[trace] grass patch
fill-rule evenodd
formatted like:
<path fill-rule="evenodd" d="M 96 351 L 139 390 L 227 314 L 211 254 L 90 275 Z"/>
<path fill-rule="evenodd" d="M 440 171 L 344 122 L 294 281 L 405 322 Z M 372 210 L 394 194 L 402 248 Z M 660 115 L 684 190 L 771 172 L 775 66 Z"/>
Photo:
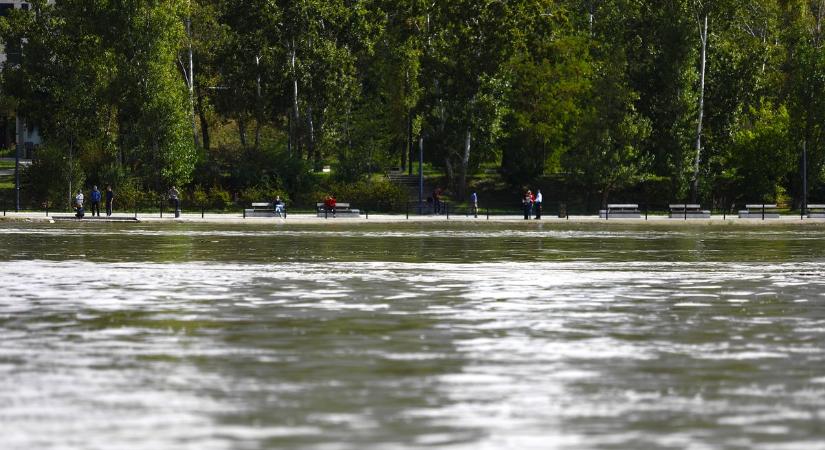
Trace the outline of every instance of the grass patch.
<path fill-rule="evenodd" d="M 0 169 L 14 169 L 15 165 L 15 162 L 13 161 L 0 161 Z"/>

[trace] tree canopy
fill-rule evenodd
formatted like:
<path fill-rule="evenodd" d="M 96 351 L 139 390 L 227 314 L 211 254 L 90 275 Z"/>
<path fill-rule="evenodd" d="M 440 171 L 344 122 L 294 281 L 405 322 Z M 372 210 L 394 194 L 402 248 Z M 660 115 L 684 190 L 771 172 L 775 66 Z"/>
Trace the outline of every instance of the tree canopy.
<path fill-rule="evenodd" d="M 802 149 L 807 151 L 810 196 L 825 199 L 825 0 L 666 0 L 648 3 L 629 0 L 541 0 L 424 2 L 420 0 L 63 0 L 52 5 L 35 0 L 29 10 L 16 10 L 0 20 L 0 34 L 9 48 L 20 45 L 23 58 L 8 61 L 3 69 L 2 95 L 42 131 L 52 162 L 42 164 L 62 186 L 87 182 L 129 184 L 138 189 L 162 190 L 170 184 L 216 186 L 235 191 L 261 186 L 293 192 L 312 188 L 312 175 L 328 164 L 339 182 L 354 183 L 397 166 L 411 171 L 420 138 L 424 140 L 426 162 L 444 173 L 450 189 L 459 199 L 481 168 L 494 168 L 513 188 L 553 178 L 601 204 L 611 196 L 654 183 L 662 200 L 685 201 L 693 194 L 702 202 L 725 203 L 768 200 L 800 205 Z"/>

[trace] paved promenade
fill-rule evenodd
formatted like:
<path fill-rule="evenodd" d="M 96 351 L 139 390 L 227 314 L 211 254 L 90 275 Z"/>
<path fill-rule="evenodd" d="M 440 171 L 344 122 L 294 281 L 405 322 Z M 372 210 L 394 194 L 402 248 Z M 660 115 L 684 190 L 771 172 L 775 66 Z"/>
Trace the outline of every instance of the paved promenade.
<path fill-rule="evenodd" d="M 207 213 L 202 217 L 200 213 L 183 213 L 180 218 L 174 218 L 173 214 L 165 212 L 162 217 L 157 213 L 138 213 L 137 220 L 143 223 L 203 223 L 226 224 L 326 224 L 345 223 L 350 224 L 365 223 L 441 223 L 462 222 L 526 224 L 546 223 L 551 224 L 640 224 L 681 226 L 722 225 L 765 226 L 776 225 L 808 225 L 825 226 L 825 219 L 812 219 L 789 215 L 774 219 L 741 219 L 736 216 L 715 215 L 708 219 L 672 219 L 662 215 L 652 215 L 638 219 L 601 219 L 597 216 L 572 216 L 565 218 L 545 216 L 540 220 L 525 220 L 520 215 L 491 215 L 489 220 L 485 214 L 478 217 L 459 215 L 420 216 L 399 214 L 376 214 L 362 215 L 357 218 L 325 218 L 310 214 L 289 214 L 287 218 L 267 217 L 244 218 L 241 213 Z M 0 216 L 0 221 L 51 222 L 67 220 L 88 223 L 107 222 L 107 217 L 93 218 L 89 214 L 82 220 L 74 219 L 71 212 L 50 212 L 48 216 L 43 212 L 22 212 L 18 213 L 7 211 L 5 216 Z M 135 213 L 115 213 L 112 218 L 124 222 L 135 217 Z"/>

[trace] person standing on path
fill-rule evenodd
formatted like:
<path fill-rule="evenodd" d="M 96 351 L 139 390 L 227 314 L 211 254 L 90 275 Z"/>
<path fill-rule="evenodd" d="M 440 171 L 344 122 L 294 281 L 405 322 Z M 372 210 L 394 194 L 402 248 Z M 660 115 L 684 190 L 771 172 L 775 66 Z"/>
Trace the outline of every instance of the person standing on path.
<path fill-rule="evenodd" d="M 113 202 L 114 196 L 111 185 L 107 185 L 105 196 L 107 217 L 110 217 L 112 215 L 113 207 Z"/>
<path fill-rule="evenodd" d="M 542 194 L 540 189 L 538 189 L 536 194 L 535 201 L 535 217 L 536 221 L 541 219 L 542 207 L 542 203 L 543 199 Z"/>
<path fill-rule="evenodd" d="M 528 190 L 525 194 L 522 201 L 523 205 L 524 219 L 529 221 L 532 207 L 532 193 Z"/>
<path fill-rule="evenodd" d="M 175 186 L 172 186 L 168 193 L 169 198 L 172 202 L 174 205 L 176 218 L 179 213 L 180 207 L 179 192 L 176 188 Z"/>
<path fill-rule="evenodd" d="M 92 211 L 92 216 L 100 217 L 100 204 L 102 196 L 101 192 L 98 189 L 96 185 L 94 185 L 90 195 Z"/>
<path fill-rule="evenodd" d="M 476 219 L 478 216 L 478 196 L 476 191 L 473 191 L 471 195 L 471 205 L 474 216 Z"/>

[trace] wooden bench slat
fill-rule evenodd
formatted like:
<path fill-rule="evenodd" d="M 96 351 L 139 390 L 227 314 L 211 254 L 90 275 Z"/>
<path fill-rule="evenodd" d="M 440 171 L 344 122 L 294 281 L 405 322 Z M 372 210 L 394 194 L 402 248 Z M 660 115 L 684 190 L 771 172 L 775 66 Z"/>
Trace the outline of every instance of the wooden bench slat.
<path fill-rule="evenodd" d="M 746 209 L 763 209 L 763 205 L 766 210 L 769 209 L 776 209 L 778 205 L 774 204 L 763 204 L 765 205 L 759 204 L 747 204 Z"/>

